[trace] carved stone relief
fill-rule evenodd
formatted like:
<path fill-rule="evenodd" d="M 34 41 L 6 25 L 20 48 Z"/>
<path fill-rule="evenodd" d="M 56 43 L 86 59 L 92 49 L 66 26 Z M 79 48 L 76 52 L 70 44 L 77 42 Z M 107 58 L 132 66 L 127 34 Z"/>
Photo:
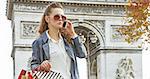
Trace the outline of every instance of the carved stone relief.
<path fill-rule="evenodd" d="M 97 75 L 97 61 L 96 63 L 97 52 L 91 52 L 94 50 L 99 48 L 96 47 L 100 46 L 100 42 L 98 38 L 95 33 L 91 30 L 82 26 L 75 28 L 76 33 L 78 34 L 80 38 L 80 42 L 82 42 L 85 46 L 87 50 L 87 58 L 88 68 L 89 70 L 88 71 L 89 79 L 96 79 Z"/>
<path fill-rule="evenodd" d="M 67 20 L 69 20 L 74 24 L 76 22 L 78 22 L 78 19 L 72 19 L 74 18 L 70 19 Z"/>
<path fill-rule="evenodd" d="M 124 40 L 119 32 L 117 32 L 117 29 L 122 26 L 124 25 L 111 25 L 111 34 L 110 38 L 111 36 L 111 41 L 114 42 L 123 42 Z"/>
<path fill-rule="evenodd" d="M 133 67 L 133 62 L 131 58 L 125 57 L 126 58 L 122 58 L 120 62 L 116 71 L 116 79 L 135 79 L 135 75 Z"/>
<path fill-rule="evenodd" d="M 98 8 L 92 7 L 65 7 L 65 13 L 70 14 L 87 14 L 91 15 L 89 14 L 96 15 L 118 15 L 122 16 L 126 13 L 125 12 L 123 8 L 114 8 L 116 9 L 112 8 L 108 7 L 109 8 L 105 7 L 96 7 Z"/>
<path fill-rule="evenodd" d="M 105 21 L 101 20 L 85 20 L 85 21 L 89 22 L 95 26 L 100 30 L 101 30 L 103 35 L 105 32 L 104 27 L 105 29 Z"/>
<path fill-rule="evenodd" d="M 21 22 L 22 27 L 21 28 L 21 38 L 26 39 L 31 39 L 37 37 L 37 28 L 39 24 L 38 22 Z"/>
<path fill-rule="evenodd" d="M 17 11 L 26 11 L 39 12 L 43 12 L 46 6 L 47 5 L 38 5 L 24 4 L 15 4 L 14 6 L 14 10 Z"/>
<path fill-rule="evenodd" d="M 94 2 L 102 2 L 100 1 L 107 2 L 127 2 L 127 0 L 67 0 L 70 1 L 81 1 Z"/>
<path fill-rule="evenodd" d="M 120 8 L 121 9 L 114 9 L 113 12 L 114 15 L 125 15 L 125 10 Z"/>
<path fill-rule="evenodd" d="M 91 71 L 90 75 L 93 76 L 95 77 L 90 79 L 97 79 L 97 62 L 96 57 L 91 63 Z"/>
<path fill-rule="evenodd" d="M 120 8 L 106 7 L 82 7 L 70 6 L 72 7 L 68 6 L 64 6 L 64 12 L 67 14 L 82 14 L 97 15 L 114 15 L 119 16 L 117 15 L 122 16 L 125 14 L 124 8 Z M 14 10 L 16 11 L 20 11 L 35 12 L 41 12 L 42 13 L 46 7 L 46 5 L 39 5 L 25 4 L 15 4 L 14 6 Z"/>

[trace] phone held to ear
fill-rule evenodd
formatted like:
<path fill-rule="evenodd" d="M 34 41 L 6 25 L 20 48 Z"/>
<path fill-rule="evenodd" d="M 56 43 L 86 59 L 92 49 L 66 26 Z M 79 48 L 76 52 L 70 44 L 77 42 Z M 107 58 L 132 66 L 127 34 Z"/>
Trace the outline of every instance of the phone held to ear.
<path fill-rule="evenodd" d="M 63 26 L 65 29 L 67 26 L 67 21 L 64 21 Z"/>

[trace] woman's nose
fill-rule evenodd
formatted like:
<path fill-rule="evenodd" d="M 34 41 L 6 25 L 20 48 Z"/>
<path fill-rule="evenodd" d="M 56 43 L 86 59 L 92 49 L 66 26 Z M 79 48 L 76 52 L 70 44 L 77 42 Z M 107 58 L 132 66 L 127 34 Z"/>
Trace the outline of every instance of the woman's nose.
<path fill-rule="evenodd" d="M 60 16 L 59 20 L 63 21 L 62 20 L 62 16 Z"/>

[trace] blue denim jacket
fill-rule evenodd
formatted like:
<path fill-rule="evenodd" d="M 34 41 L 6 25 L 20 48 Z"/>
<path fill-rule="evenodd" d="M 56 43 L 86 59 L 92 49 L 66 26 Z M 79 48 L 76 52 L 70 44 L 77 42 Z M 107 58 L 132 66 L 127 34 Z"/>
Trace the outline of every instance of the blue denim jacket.
<path fill-rule="evenodd" d="M 49 60 L 50 58 L 49 49 L 48 38 L 46 34 L 46 32 L 44 32 L 40 37 L 33 42 L 32 47 L 33 52 L 32 55 L 31 68 L 32 70 L 36 68 L 45 60 Z M 65 47 L 66 51 L 71 59 L 71 67 L 70 71 L 71 75 L 71 79 L 79 79 L 79 75 L 78 70 L 76 57 L 83 58 L 85 58 L 85 54 L 86 52 L 85 48 L 83 44 L 79 42 L 79 37 L 77 37 L 73 39 L 73 43 L 75 44 L 72 45 L 67 43 L 66 39 L 64 37 L 63 40 L 64 38 Z"/>

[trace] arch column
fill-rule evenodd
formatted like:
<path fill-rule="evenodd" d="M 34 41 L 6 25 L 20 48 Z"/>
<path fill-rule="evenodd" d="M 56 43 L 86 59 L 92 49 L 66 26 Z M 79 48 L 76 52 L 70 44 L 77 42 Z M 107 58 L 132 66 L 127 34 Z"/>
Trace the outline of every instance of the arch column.
<path fill-rule="evenodd" d="M 97 70 L 98 72 L 97 68 L 97 64 L 96 60 L 97 62 L 97 57 L 100 53 L 99 50 L 104 47 L 104 38 L 102 32 L 98 29 L 95 28 L 97 27 L 93 24 L 89 23 L 85 21 L 86 22 L 73 22 L 73 24 L 75 28 L 76 33 L 80 36 L 80 40 L 85 46 L 87 50 L 87 56 L 86 60 L 84 60 L 82 59 L 83 63 L 84 61 L 84 65 L 83 64 L 82 62 L 83 67 L 84 66 L 86 66 L 85 64 L 87 64 L 87 69 L 88 72 L 87 73 L 88 79 L 97 79 Z M 78 60 L 80 60 L 79 58 Z"/>

